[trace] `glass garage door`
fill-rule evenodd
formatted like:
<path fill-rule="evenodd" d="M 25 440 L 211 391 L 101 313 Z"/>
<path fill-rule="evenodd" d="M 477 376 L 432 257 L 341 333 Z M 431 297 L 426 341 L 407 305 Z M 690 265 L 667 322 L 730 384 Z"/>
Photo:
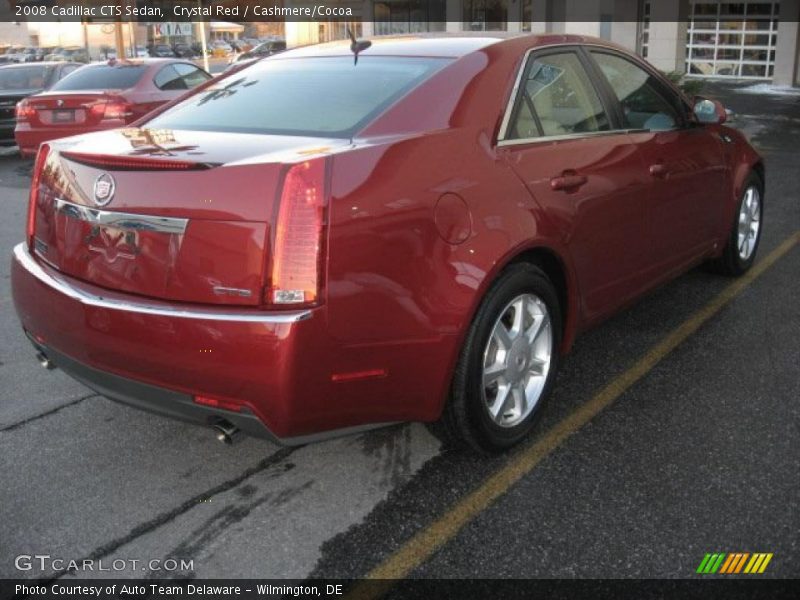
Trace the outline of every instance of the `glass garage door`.
<path fill-rule="evenodd" d="M 688 29 L 687 60 L 687 72 L 692 75 L 706 77 L 769 79 L 773 76 L 779 9 L 779 1 L 744 2 L 732 3 L 713 0 L 692 0 L 690 7 L 690 17 Z"/>

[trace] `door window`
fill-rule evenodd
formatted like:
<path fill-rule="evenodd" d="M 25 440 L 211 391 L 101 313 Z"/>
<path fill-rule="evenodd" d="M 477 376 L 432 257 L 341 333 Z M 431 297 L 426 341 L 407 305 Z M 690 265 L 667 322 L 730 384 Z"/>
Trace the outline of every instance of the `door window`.
<path fill-rule="evenodd" d="M 628 60 L 616 55 L 593 51 L 591 53 L 610 85 L 621 106 L 624 117 L 624 128 L 660 131 L 676 129 L 680 124 L 681 119 L 674 103 L 667 100 L 659 83 L 650 73 Z"/>
<path fill-rule="evenodd" d="M 524 139 L 545 136 L 554 136 L 597 132 L 610 130 L 610 121 L 597 92 L 577 55 L 571 52 L 531 57 L 524 73 L 514 111 L 506 135 L 506 139 Z"/>

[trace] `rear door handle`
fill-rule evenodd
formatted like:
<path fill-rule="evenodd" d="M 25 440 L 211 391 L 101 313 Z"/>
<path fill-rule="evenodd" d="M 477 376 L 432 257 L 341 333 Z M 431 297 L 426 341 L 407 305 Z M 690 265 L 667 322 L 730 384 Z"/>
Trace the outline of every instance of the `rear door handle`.
<path fill-rule="evenodd" d="M 588 180 L 585 175 L 573 174 L 562 174 L 562 175 L 551 178 L 550 183 L 552 190 L 575 190 L 586 184 Z"/>
<path fill-rule="evenodd" d="M 651 176 L 659 178 L 663 178 L 668 175 L 668 171 L 665 165 L 660 163 L 656 163 L 649 167 L 649 172 Z"/>

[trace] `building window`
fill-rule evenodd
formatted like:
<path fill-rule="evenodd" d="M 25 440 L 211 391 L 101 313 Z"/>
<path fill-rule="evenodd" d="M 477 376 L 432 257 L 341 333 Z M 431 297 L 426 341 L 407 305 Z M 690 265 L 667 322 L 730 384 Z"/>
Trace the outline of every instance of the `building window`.
<path fill-rule="evenodd" d="M 446 25 L 446 0 L 376 0 L 373 4 L 374 31 L 376 35 L 398 34 L 443 31 Z"/>
<path fill-rule="evenodd" d="M 690 8 L 690 18 L 687 36 L 687 72 L 691 75 L 702 77 L 768 79 L 772 77 L 779 15 L 779 1 L 755 1 L 732 3 L 713 0 L 692 0 Z"/>
<path fill-rule="evenodd" d="M 508 17 L 508 6 L 509 0 L 463 0 L 463 29 L 466 31 L 503 31 L 507 30 Z"/>
<path fill-rule="evenodd" d="M 318 31 L 317 40 L 320 42 L 328 42 L 338 40 L 343 40 L 348 38 L 348 31 L 350 31 L 358 38 L 362 37 L 362 22 L 358 20 L 356 21 L 320 21 L 318 24 Z"/>

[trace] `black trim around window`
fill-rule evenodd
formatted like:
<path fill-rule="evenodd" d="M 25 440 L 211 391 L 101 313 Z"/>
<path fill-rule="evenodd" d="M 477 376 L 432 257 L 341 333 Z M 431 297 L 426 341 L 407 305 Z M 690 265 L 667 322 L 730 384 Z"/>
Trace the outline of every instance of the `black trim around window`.
<path fill-rule="evenodd" d="M 584 46 L 579 47 L 579 53 L 583 64 L 606 106 L 612 108 L 608 112 L 614 123 L 614 129 L 618 130 L 622 130 L 626 129 L 624 112 L 619 101 L 610 84 L 597 63 L 590 55 L 591 49 Z"/>

